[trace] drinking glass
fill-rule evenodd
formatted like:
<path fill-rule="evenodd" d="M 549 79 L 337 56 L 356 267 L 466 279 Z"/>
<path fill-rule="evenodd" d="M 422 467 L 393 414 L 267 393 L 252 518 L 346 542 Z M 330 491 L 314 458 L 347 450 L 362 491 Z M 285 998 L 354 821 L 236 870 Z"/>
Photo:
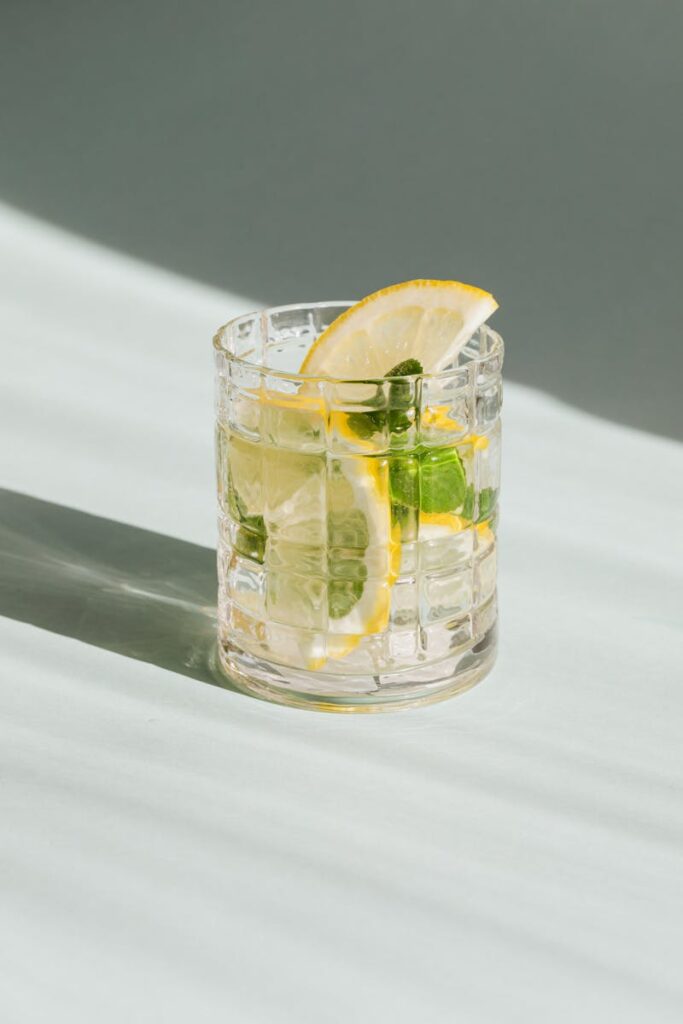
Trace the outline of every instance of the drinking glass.
<path fill-rule="evenodd" d="M 349 381 L 297 372 L 314 340 L 352 303 L 324 302 L 276 307 L 234 318 L 214 338 L 216 373 L 216 449 L 219 510 L 218 577 L 218 651 L 223 670 L 238 687 L 266 699 L 294 706 L 337 711 L 377 711 L 440 700 L 472 686 L 489 672 L 496 656 L 496 574 L 503 341 L 489 326 L 479 327 L 448 370 L 399 378 Z"/>

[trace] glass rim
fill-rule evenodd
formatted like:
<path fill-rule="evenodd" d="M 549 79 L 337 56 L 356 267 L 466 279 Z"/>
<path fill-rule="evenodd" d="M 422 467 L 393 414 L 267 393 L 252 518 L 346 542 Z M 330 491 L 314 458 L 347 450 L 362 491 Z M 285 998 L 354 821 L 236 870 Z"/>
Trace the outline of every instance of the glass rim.
<path fill-rule="evenodd" d="M 447 378 L 481 364 L 497 356 L 504 357 L 504 342 L 502 336 L 485 322 L 475 330 L 461 350 L 465 350 L 478 331 L 485 331 L 493 343 L 492 350 L 484 354 L 472 354 L 464 365 L 455 366 L 433 373 L 425 372 L 407 375 L 397 378 L 380 377 L 376 378 L 340 378 L 322 374 L 309 374 L 282 370 L 239 356 L 229 349 L 225 343 L 231 329 L 244 320 L 260 318 L 270 315 L 297 309 L 315 309 L 355 305 L 357 300 L 328 300 L 313 302 L 300 302 L 281 305 L 244 312 L 232 318 L 218 328 L 213 337 L 213 346 L 216 351 L 222 353 L 230 363 L 235 363 L 251 371 L 256 371 L 288 381 L 312 383 L 381 383 L 388 379 L 419 380 L 437 380 Z"/>

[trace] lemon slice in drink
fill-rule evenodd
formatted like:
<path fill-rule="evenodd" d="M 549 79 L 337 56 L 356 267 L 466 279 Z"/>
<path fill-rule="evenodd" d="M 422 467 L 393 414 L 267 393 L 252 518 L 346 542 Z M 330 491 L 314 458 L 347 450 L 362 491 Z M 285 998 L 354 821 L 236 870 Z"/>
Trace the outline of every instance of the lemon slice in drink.
<path fill-rule="evenodd" d="M 396 528 L 392 526 L 387 466 L 384 461 L 374 460 L 368 466 L 363 460 L 326 459 L 316 454 L 273 451 L 266 457 L 263 478 L 268 534 L 264 555 L 268 567 L 266 597 L 267 628 L 274 654 L 287 663 L 314 670 L 322 667 L 328 658 L 340 658 L 352 651 L 364 636 L 384 630 L 389 620 L 391 600 L 390 590 L 397 573 L 400 550 Z"/>
<path fill-rule="evenodd" d="M 492 295 L 478 288 L 455 281 L 417 280 L 387 287 L 365 298 L 339 316 L 318 338 L 309 351 L 301 367 L 301 373 L 359 380 L 382 377 L 398 364 L 409 358 L 418 360 L 426 373 L 438 372 L 452 363 L 472 335 L 499 306 Z"/>
<path fill-rule="evenodd" d="M 391 587 L 397 574 L 400 551 L 398 526 L 392 525 L 387 459 L 334 458 L 317 447 L 307 451 L 325 409 L 308 394 L 282 396 L 270 393 L 261 396 L 263 425 L 271 443 L 257 443 L 233 435 L 229 448 L 229 477 L 233 515 L 243 523 L 240 553 L 264 563 L 263 622 L 264 637 L 275 659 L 294 667 L 320 669 L 329 658 L 338 659 L 351 652 L 366 635 L 382 631 L 390 621 Z"/>
<path fill-rule="evenodd" d="M 427 513 L 421 512 L 419 516 L 420 528 L 420 537 L 422 541 L 436 541 L 449 538 L 473 527 L 477 537 L 477 545 L 479 550 L 489 547 L 495 540 L 495 536 L 487 520 L 479 523 L 472 523 L 464 517 L 453 513 Z"/>

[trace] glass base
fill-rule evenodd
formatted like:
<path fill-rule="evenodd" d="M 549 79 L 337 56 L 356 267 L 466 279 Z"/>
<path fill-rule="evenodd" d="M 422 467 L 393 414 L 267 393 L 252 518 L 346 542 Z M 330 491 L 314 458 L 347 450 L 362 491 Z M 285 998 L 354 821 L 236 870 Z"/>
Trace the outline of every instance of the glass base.
<path fill-rule="evenodd" d="M 472 648 L 458 651 L 438 661 L 417 665 L 409 669 L 372 675 L 341 675 L 318 671 L 310 672 L 270 663 L 243 651 L 230 644 L 218 648 L 220 667 L 238 688 L 255 697 L 284 705 L 312 710 L 342 713 L 361 713 L 382 712 L 429 704 L 446 699 L 471 688 L 488 674 L 495 661 L 497 648 L 495 623 Z"/>

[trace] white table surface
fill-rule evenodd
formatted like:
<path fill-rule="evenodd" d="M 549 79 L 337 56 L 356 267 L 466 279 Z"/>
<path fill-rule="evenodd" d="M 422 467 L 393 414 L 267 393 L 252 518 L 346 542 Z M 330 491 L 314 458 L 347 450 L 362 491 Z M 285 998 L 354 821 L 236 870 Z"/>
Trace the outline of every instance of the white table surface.
<path fill-rule="evenodd" d="M 377 716 L 330 716 L 270 706 L 203 681 L 202 646 L 212 626 L 205 565 L 214 542 L 211 333 L 218 324 L 252 304 L 115 255 L 4 208 L 0 213 L 0 409 L 1 463 L 0 532 L 4 584 L 0 639 L 0 1018 L 3 1024 L 238 1021 L 242 1024 L 354 1022 L 680 1022 L 683 1018 L 683 856 L 681 578 L 682 447 L 592 418 L 531 391 L 510 384 L 506 391 L 501 572 L 501 652 L 494 674 L 472 692 L 432 708 Z M 164 644 L 148 640 L 149 622 L 164 632 L 167 615 L 176 665 L 187 655 L 187 674 L 164 668 Z M 204 568 L 196 588 L 164 578 L 165 559 Z M 149 545 L 160 554 L 153 573 L 143 567 Z M 122 635 L 107 635 L 107 622 L 127 624 Z"/>

